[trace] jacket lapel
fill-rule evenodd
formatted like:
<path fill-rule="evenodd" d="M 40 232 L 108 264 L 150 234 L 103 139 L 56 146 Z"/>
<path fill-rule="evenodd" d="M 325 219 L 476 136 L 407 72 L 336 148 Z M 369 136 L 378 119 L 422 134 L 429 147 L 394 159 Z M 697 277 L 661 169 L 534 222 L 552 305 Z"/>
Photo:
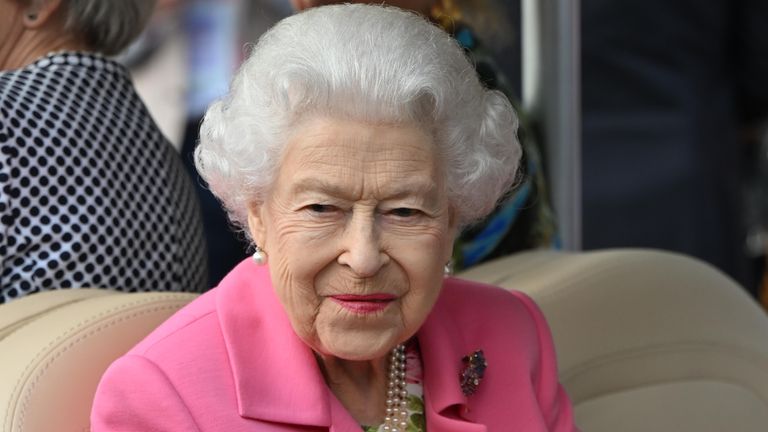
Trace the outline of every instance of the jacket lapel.
<path fill-rule="evenodd" d="M 272 288 L 268 268 L 258 266 L 248 259 L 243 262 L 223 280 L 218 289 L 217 310 L 233 376 L 239 413 L 242 417 L 272 422 L 311 426 L 327 427 L 331 425 L 331 403 L 328 390 L 311 351 L 295 334 L 284 310 Z"/>
<path fill-rule="evenodd" d="M 462 367 L 461 359 L 467 354 L 481 347 L 482 341 L 467 341 L 461 328 L 459 328 L 447 302 L 446 296 L 441 296 L 419 332 L 418 337 L 424 369 L 425 414 L 427 419 L 428 429 L 449 432 L 487 432 L 486 426 L 474 423 L 466 417 L 471 407 L 468 399 L 461 390 L 459 379 Z M 451 279 L 446 279 L 446 285 L 451 284 Z"/>

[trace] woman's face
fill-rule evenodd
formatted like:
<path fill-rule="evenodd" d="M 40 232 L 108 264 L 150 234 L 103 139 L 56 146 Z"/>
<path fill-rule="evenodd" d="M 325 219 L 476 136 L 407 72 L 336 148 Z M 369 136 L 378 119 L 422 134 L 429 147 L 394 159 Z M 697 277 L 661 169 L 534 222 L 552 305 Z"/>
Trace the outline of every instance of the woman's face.
<path fill-rule="evenodd" d="M 436 300 L 442 285 L 444 265 L 450 258 L 455 230 L 441 167 L 431 136 L 412 125 L 375 125 L 347 120 L 313 118 L 303 123 L 288 142 L 275 182 L 264 202 L 250 208 L 249 226 L 255 242 L 267 252 L 273 285 L 297 335 L 316 352 L 348 360 L 371 360 L 384 355 L 397 344 L 412 336 L 421 326 Z"/>

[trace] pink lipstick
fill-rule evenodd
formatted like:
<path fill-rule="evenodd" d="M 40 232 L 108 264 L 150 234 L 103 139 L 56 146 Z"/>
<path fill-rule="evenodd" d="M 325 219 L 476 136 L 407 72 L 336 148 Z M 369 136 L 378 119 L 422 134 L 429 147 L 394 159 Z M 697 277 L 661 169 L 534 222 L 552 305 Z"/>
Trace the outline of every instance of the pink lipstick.
<path fill-rule="evenodd" d="M 361 314 L 372 313 L 384 310 L 388 306 L 396 299 L 396 296 L 389 294 L 349 295 L 351 294 L 342 294 L 330 296 L 331 299 L 346 309 Z"/>

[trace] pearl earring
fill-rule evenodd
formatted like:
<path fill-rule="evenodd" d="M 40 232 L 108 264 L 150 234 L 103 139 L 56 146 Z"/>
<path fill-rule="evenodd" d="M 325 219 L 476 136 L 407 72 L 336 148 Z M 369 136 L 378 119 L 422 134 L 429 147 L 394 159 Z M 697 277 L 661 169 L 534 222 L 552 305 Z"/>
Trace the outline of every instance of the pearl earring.
<path fill-rule="evenodd" d="M 252 254 L 252 258 L 255 263 L 260 266 L 265 265 L 267 262 L 267 256 L 266 252 L 262 250 L 259 246 L 256 246 L 255 249 L 254 253 Z"/>
<path fill-rule="evenodd" d="M 450 261 L 444 265 L 444 274 L 446 277 L 452 275 L 453 273 L 453 263 L 454 262 Z"/>

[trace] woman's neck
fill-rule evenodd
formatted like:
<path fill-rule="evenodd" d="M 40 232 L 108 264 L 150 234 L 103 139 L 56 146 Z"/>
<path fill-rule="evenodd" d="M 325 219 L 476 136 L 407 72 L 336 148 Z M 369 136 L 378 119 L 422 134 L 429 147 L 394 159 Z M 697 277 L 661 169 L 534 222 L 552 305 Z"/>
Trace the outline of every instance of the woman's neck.
<path fill-rule="evenodd" d="M 41 57 L 51 52 L 66 50 L 85 50 L 86 46 L 75 38 L 67 34 L 57 34 L 41 31 L 25 32 L 19 35 L 18 39 L 13 45 L 10 51 L 0 58 L 0 70 L 10 70 L 22 68 L 32 63 Z"/>
<path fill-rule="evenodd" d="M 357 422 L 362 425 L 376 425 L 383 422 L 386 404 L 386 388 L 388 380 L 388 361 L 386 356 L 379 359 L 367 361 L 352 361 L 316 354 L 317 360 L 326 381 L 330 389 Z"/>

